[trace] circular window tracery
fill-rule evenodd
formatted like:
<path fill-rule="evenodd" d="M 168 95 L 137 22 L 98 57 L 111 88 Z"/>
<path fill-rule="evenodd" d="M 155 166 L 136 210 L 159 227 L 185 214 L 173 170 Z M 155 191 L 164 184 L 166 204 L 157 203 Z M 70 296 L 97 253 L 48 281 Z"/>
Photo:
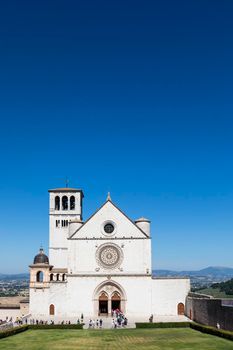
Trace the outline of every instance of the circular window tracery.
<path fill-rule="evenodd" d="M 114 244 L 103 244 L 97 249 L 96 256 L 97 263 L 101 266 L 107 269 L 113 269 L 117 267 L 121 264 L 123 257 L 123 253 L 120 247 Z"/>
<path fill-rule="evenodd" d="M 104 231 L 109 234 L 113 233 L 114 229 L 114 227 L 112 223 L 108 223 L 104 225 Z"/>
<path fill-rule="evenodd" d="M 117 231 L 117 227 L 116 223 L 111 220 L 108 220 L 104 221 L 101 225 L 101 230 L 102 234 L 103 234 L 108 237 L 113 236 L 115 235 Z"/>

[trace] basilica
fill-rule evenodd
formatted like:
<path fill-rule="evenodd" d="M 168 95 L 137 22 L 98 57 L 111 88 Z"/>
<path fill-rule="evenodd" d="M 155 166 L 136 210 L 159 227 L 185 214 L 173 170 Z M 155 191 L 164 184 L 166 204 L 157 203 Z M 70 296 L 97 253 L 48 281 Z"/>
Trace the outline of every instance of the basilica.
<path fill-rule="evenodd" d="M 190 288 L 190 282 L 188 278 L 158 278 L 152 275 L 150 221 L 143 217 L 133 221 L 111 200 L 110 193 L 100 208 L 84 222 L 82 212 L 84 195 L 82 190 L 73 188 L 59 188 L 49 190 L 49 257 L 41 249 L 30 266 L 30 313 L 32 318 L 51 320 L 76 320 L 82 316 L 92 318 L 111 316 L 113 310 L 119 309 L 129 318 L 137 320 L 147 320 L 151 316 L 172 316 L 183 315 L 185 310 L 185 301 Z"/>

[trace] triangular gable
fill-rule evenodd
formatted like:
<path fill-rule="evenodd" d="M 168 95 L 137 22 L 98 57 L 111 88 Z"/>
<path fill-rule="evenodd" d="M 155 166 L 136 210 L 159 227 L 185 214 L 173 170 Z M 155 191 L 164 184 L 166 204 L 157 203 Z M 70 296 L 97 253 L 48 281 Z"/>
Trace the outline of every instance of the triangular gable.
<path fill-rule="evenodd" d="M 109 199 L 94 213 L 94 214 L 90 216 L 88 220 L 78 229 L 75 231 L 69 239 L 90 238 L 109 238 L 105 235 L 103 235 L 102 229 L 103 223 L 109 220 L 114 222 L 116 225 L 116 233 L 110 238 L 149 238 L 147 234 L 141 229 L 120 209 Z"/>

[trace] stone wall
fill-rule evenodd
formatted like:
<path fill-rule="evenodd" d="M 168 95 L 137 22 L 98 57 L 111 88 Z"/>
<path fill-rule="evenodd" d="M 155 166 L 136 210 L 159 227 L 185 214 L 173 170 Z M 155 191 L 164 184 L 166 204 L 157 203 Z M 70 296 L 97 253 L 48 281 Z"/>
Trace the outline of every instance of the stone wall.
<path fill-rule="evenodd" d="M 209 298 L 203 297 L 203 298 L 198 295 L 198 297 L 188 296 L 186 302 L 186 315 L 196 322 L 207 325 L 216 327 L 216 324 L 219 323 L 221 329 L 229 330 L 233 330 L 233 301 L 227 301 L 219 299 Z"/>

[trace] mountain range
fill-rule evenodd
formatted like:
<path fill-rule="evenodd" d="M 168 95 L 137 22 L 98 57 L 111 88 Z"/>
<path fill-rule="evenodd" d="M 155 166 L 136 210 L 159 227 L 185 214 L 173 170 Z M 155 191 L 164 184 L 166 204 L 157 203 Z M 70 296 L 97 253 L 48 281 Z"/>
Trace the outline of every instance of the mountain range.
<path fill-rule="evenodd" d="M 176 277 L 174 276 L 180 277 L 184 276 L 189 277 L 205 277 L 221 279 L 225 280 L 228 279 L 233 278 L 233 268 L 225 267 L 213 267 L 212 266 L 199 270 L 194 270 L 196 271 L 190 270 L 179 271 L 169 270 L 160 270 L 154 269 L 153 271 L 153 275 L 157 277 Z M 29 279 L 29 274 L 27 273 L 13 274 L 4 274 L 0 273 L 0 280 L 21 280 L 25 279 L 25 280 Z"/>
<path fill-rule="evenodd" d="M 199 270 L 192 271 L 188 270 L 181 271 L 167 270 L 153 270 L 153 275 L 159 277 L 172 277 L 177 276 L 182 277 L 180 276 L 195 277 L 203 277 L 226 278 L 233 278 L 233 268 L 223 267 L 213 267 L 212 266 Z"/>

